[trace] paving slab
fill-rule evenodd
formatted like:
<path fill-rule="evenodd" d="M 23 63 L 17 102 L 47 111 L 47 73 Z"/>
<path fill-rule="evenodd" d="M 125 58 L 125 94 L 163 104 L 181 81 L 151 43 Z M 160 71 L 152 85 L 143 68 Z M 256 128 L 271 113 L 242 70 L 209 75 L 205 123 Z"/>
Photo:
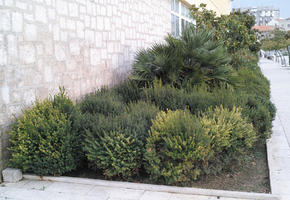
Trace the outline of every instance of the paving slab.
<path fill-rule="evenodd" d="M 216 199 L 225 200 L 251 200 L 255 199 L 260 200 L 279 200 L 278 196 L 267 194 L 237 192 L 218 190 L 210 190 L 194 188 L 164 186 L 156 185 L 110 181 L 89 179 L 66 177 L 42 177 L 30 175 L 24 175 L 25 179 L 17 183 L 3 183 L 0 188 L 0 200 L 4 199 L 19 200 L 218 200 Z"/>
<path fill-rule="evenodd" d="M 277 114 L 275 119 L 273 122 L 273 133 L 271 137 L 267 142 L 267 148 L 268 160 L 270 176 L 271 190 L 273 194 L 281 195 L 281 199 L 290 200 L 290 67 L 283 67 L 279 64 L 269 60 L 265 59 L 261 59 L 259 64 L 264 75 L 269 79 L 271 86 L 271 98 L 277 109 Z"/>

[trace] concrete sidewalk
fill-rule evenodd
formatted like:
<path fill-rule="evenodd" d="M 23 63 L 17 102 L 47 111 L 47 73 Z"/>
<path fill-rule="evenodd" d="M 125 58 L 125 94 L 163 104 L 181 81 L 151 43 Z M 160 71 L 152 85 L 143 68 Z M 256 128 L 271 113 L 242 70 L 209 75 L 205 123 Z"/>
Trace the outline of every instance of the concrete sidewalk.
<path fill-rule="evenodd" d="M 193 188 L 175 187 L 144 184 L 121 182 L 89 179 L 66 177 L 42 177 L 30 175 L 24 175 L 25 179 L 17 183 L 5 183 L 0 186 L 0 200 L 8 199 L 19 200 L 218 200 L 216 199 L 225 200 L 251 200 L 255 199 L 260 200 L 278 200 L 278 198 L 269 194 L 264 194 L 240 192 L 235 192 L 219 190 L 210 190 Z"/>
<path fill-rule="evenodd" d="M 273 194 L 281 195 L 282 200 L 290 200 L 290 67 L 281 67 L 281 65 L 269 60 L 261 59 L 260 62 L 260 66 L 265 76 L 270 80 L 271 84 L 271 96 L 273 102 L 277 108 L 277 115 L 275 120 L 273 123 L 273 133 L 271 139 L 268 140 L 267 145 L 268 159 L 270 175 L 271 189 Z"/>

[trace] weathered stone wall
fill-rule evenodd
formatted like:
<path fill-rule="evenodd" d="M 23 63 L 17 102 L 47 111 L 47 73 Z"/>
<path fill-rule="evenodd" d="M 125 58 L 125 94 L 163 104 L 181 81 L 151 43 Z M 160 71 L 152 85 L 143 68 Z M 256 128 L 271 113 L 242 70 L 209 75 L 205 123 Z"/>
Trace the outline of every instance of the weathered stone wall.
<path fill-rule="evenodd" d="M 111 85 L 116 83 L 126 76 L 131 66 L 134 55 L 139 48 L 146 47 L 154 42 L 159 41 L 170 31 L 170 0 L 0 0 L 0 132 L 1 136 L 0 149 L 0 171 L 7 156 L 8 136 L 5 132 L 13 119 L 14 114 L 19 114 L 23 108 L 31 104 L 37 98 L 44 98 L 57 91 L 59 86 L 64 86 L 71 97 L 77 98 L 103 85 Z"/>

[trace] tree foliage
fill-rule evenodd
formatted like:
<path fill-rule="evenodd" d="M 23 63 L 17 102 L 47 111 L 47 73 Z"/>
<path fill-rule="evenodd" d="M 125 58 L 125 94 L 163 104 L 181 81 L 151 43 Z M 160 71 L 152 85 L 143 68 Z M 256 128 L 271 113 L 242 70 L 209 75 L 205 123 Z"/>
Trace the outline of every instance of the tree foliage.
<path fill-rule="evenodd" d="M 262 49 L 267 51 L 276 50 L 284 49 L 290 46 L 290 31 L 288 31 L 288 32 L 277 29 L 274 32 L 274 36 L 273 38 L 269 38 L 262 40 Z"/>
<path fill-rule="evenodd" d="M 233 12 L 229 15 L 218 16 L 214 11 L 206 9 L 206 4 L 200 4 L 200 6 L 198 7 L 194 5 L 191 9 L 193 17 L 196 21 L 196 28 L 205 28 L 214 31 L 215 37 L 217 41 L 222 41 L 229 52 L 233 53 L 241 49 L 245 48 L 255 52 L 259 51 L 259 43 L 257 42 L 257 38 L 255 32 L 252 28 L 255 24 L 255 20 L 254 16 L 250 16 L 248 12 L 242 12 L 239 10 Z"/>

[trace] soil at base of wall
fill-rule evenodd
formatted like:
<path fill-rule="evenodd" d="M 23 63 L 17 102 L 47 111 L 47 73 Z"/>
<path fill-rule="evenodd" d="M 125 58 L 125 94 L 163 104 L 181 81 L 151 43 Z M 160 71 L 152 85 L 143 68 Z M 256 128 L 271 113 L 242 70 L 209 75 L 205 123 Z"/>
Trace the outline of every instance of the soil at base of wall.
<path fill-rule="evenodd" d="M 201 188 L 206 189 L 214 189 L 236 191 L 252 192 L 263 193 L 270 193 L 270 187 L 269 174 L 267 160 L 267 156 L 266 145 L 262 144 L 257 144 L 253 150 L 249 153 L 248 158 L 241 166 L 233 166 L 230 172 L 223 172 L 216 176 L 208 176 L 201 179 L 192 183 L 191 187 Z M 80 177 L 84 178 L 105 179 L 101 174 L 86 168 L 65 175 L 67 176 Z M 144 178 L 141 180 L 134 180 L 131 182 L 150 183 L 148 179 Z"/>

